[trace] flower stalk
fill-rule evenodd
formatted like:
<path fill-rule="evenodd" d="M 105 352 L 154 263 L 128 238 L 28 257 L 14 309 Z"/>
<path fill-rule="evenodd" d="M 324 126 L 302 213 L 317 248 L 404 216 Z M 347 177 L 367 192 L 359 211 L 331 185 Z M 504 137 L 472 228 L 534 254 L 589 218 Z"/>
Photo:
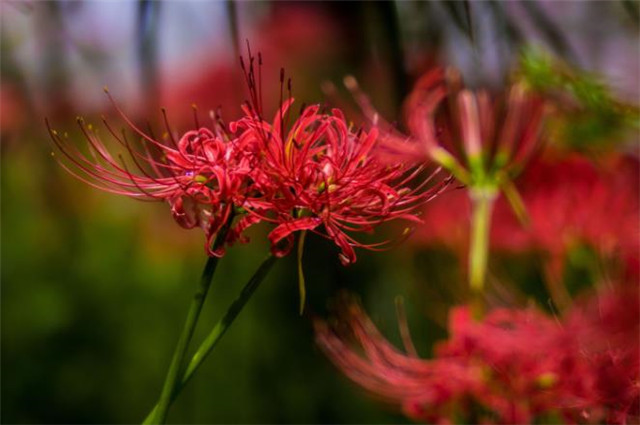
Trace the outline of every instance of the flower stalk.
<path fill-rule="evenodd" d="M 491 218 L 494 203 L 497 194 L 497 190 L 491 187 L 470 188 L 470 193 L 472 205 L 471 230 L 471 236 L 469 256 L 469 283 L 472 297 L 473 315 L 477 318 L 481 318 L 484 311 L 484 307 L 482 299 L 487 270 L 489 245 Z"/>
<path fill-rule="evenodd" d="M 167 409 L 176 398 L 184 387 L 189 381 L 204 360 L 212 351 L 223 336 L 259 286 L 273 266 L 277 258 L 270 254 L 264 260 L 242 290 L 238 297 L 229 307 L 224 315 L 217 323 L 202 343 L 193 356 L 185 369 L 181 379 L 175 381 L 172 391 L 165 400 L 166 407 L 162 405 L 162 398 L 147 416 L 142 424 L 151 424 L 157 422 L 155 418 L 161 418 L 162 411 L 160 409 Z"/>
<path fill-rule="evenodd" d="M 156 411 L 152 418 L 154 423 L 163 424 L 165 423 L 171 401 L 171 397 L 177 384 L 187 350 L 199 318 L 201 310 L 207 295 L 220 258 L 209 256 L 202 273 L 199 285 L 192 298 L 187 317 L 176 346 L 162 390 Z M 213 249 L 216 250 L 226 241 L 226 236 L 234 216 L 230 215 L 226 225 L 221 230 L 216 238 Z"/>
<path fill-rule="evenodd" d="M 297 254 L 298 282 L 299 290 L 299 313 L 301 316 L 303 315 L 306 297 L 306 287 L 303 267 L 302 264 L 302 259 L 304 251 L 304 245 L 307 231 L 304 230 L 299 233 L 298 241 Z"/>

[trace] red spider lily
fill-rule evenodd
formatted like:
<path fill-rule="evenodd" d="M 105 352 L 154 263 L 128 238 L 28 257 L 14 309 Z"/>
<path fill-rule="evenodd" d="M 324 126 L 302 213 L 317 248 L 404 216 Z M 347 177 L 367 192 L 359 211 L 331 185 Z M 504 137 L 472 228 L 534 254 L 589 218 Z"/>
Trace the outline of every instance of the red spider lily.
<path fill-rule="evenodd" d="M 423 76 L 416 84 L 405 105 L 409 125 L 412 135 L 425 146 L 429 155 L 453 172 L 465 184 L 473 185 L 492 184 L 504 184 L 504 179 L 511 178 L 521 170 L 523 166 L 541 144 L 541 124 L 545 105 L 540 98 L 531 94 L 520 84 L 513 85 L 504 96 L 493 96 L 484 91 L 474 92 L 462 88 L 460 77 L 454 70 L 437 69 Z"/>
<path fill-rule="evenodd" d="M 638 283 L 636 278 L 633 284 L 612 291 L 604 292 L 594 299 L 588 299 L 570 311 L 565 322 L 568 331 L 578 335 L 581 350 L 593 369 L 595 394 L 594 402 L 606 408 L 606 423 L 637 423 L 640 418 L 640 309 Z"/>
<path fill-rule="evenodd" d="M 336 109 L 326 112 L 318 105 L 303 107 L 299 116 L 290 126 L 292 97 L 282 102 L 272 123 L 262 117 L 261 91 L 260 84 L 256 79 L 253 58 L 252 57 L 246 74 L 252 100 L 244 106 L 245 117 L 231 125 L 233 131 L 242 130 L 242 144 L 253 145 L 259 156 L 258 174 L 254 177 L 263 195 L 263 202 L 254 199 L 253 204 L 267 210 L 270 216 L 262 218 L 279 224 L 269 235 L 275 255 L 283 255 L 289 252 L 292 246 L 294 232 L 308 230 L 313 231 L 334 241 L 341 251 L 339 258 L 344 265 L 356 261 L 354 246 L 375 250 L 383 248 L 389 241 L 366 245 L 358 241 L 349 233 L 370 232 L 381 223 L 395 219 L 419 221 L 414 213 L 418 206 L 435 196 L 445 184 L 430 185 L 436 173 L 432 173 L 413 188 L 409 185 L 423 175 L 424 166 L 413 167 L 400 163 L 390 165 L 382 163 L 374 154 L 378 136 L 377 131 L 353 130 L 340 110 Z M 284 86 L 284 73 L 280 81 Z"/>
<path fill-rule="evenodd" d="M 81 118 L 77 121 L 88 143 L 89 154 L 85 154 L 65 141 L 58 133 L 49 127 L 49 131 L 56 145 L 67 160 L 62 166 L 73 175 L 92 186 L 108 192 L 128 196 L 140 200 L 165 201 L 170 204 L 173 216 L 177 223 L 187 229 L 199 227 L 205 232 L 207 253 L 212 256 L 222 256 L 224 252 L 224 242 L 213 247 L 213 239 L 225 225 L 232 223 L 235 207 L 242 207 L 246 199 L 249 175 L 252 168 L 245 150 L 232 138 L 221 119 L 214 119 L 213 130 L 202 128 L 186 132 L 178 141 L 174 139 L 165 117 L 168 136 L 164 141 L 156 140 L 153 136 L 142 131 L 116 106 L 118 111 L 128 125 L 141 140 L 141 147 L 136 149 L 123 132 L 119 134 L 103 119 L 108 134 L 125 148 L 134 167 L 127 166 L 120 154 L 116 160 L 101 140 L 93 126 L 85 124 Z M 225 242 L 230 244 L 241 238 L 241 232 L 257 219 L 247 216 L 236 221 L 236 225 L 226 233 Z"/>
<path fill-rule="evenodd" d="M 333 240 L 341 250 L 340 258 L 344 265 L 355 261 L 354 245 L 378 251 L 391 241 L 367 244 L 357 241 L 350 233 L 371 232 L 378 224 L 395 219 L 419 221 L 415 213 L 419 206 L 441 191 L 446 182 L 432 183 L 437 171 L 414 183 L 425 174 L 426 165 L 384 164 L 374 154 L 378 137 L 377 131 L 354 131 L 340 111 L 323 112 L 319 105 L 303 108 L 298 118 L 289 126 L 293 98 L 290 94 L 286 101 L 281 100 L 275 119 L 270 123 L 263 119 L 260 67 L 254 70 L 254 58 L 249 50 L 249 70 L 241 62 L 252 99 L 243 106 L 243 117 L 227 126 L 215 116 L 213 129 L 200 128 L 186 133 L 176 142 L 164 116 L 168 137 L 166 141 L 159 141 L 139 129 L 118 109 L 122 117 L 141 140 L 142 148 L 136 150 L 124 135 L 120 136 L 105 122 L 110 135 L 126 148 L 135 166 L 133 171 L 112 156 L 93 130 L 80 121 L 80 126 L 89 144 L 90 156 L 68 145 L 54 130 L 50 135 L 72 166 L 64 167 L 85 182 L 104 190 L 140 199 L 168 201 L 177 222 L 185 228 L 201 227 L 205 231 L 208 254 L 218 256 L 223 254 L 223 245 L 212 247 L 213 238 L 232 222 L 236 212 L 246 213 L 231 229 L 224 240 L 229 244 L 239 240 L 244 229 L 262 220 L 277 224 L 269 236 L 274 254 L 281 256 L 291 251 L 295 231 L 311 230 Z M 284 76 L 281 72 L 281 83 L 284 87 Z"/>
<path fill-rule="evenodd" d="M 333 362 L 351 379 L 382 399 L 401 406 L 406 414 L 413 419 L 433 423 L 449 423 L 460 420 L 471 423 L 528 423 L 557 415 L 567 422 L 597 422 L 603 420 L 614 423 L 623 423 L 639 414 L 638 397 L 640 393 L 639 348 L 640 314 L 636 288 L 621 289 L 599 296 L 582 306 L 574 306 L 564 321 L 559 322 L 534 309 L 520 310 L 496 309 L 479 321 L 473 319 L 467 307 L 454 309 L 450 317 L 450 338 L 437 346 L 435 358 L 429 360 L 416 357 L 410 343 L 406 343 L 409 355 L 402 353 L 387 342 L 356 303 L 350 302 L 342 306 L 340 320 L 331 326 L 319 321 L 315 323 L 318 343 Z"/>

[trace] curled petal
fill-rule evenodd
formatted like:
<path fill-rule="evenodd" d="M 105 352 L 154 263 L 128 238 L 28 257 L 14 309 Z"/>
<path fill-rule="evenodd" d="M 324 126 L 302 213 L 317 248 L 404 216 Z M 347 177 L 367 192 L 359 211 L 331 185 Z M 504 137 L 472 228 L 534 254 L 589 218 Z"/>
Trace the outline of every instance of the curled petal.
<path fill-rule="evenodd" d="M 327 233 L 341 250 L 339 254 L 339 258 L 341 262 L 344 266 L 354 263 L 356 261 L 356 257 L 355 252 L 353 248 L 346 238 L 339 229 L 333 226 L 327 226 Z"/>
<path fill-rule="evenodd" d="M 297 219 L 293 221 L 284 222 L 271 231 L 268 237 L 272 245 L 272 252 L 277 256 L 284 256 L 291 250 L 293 242 L 292 232 L 303 230 L 310 230 L 314 229 L 321 224 L 321 219 L 317 217 L 304 217 L 306 218 Z M 286 243 L 284 247 L 279 247 L 278 243 L 286 238 Z"/>
<path fill-rule="evenodd" d="M 225 225 L 230 218 L 232 207 L 231 205 L 227 205 L 221 208 L 223 208 L 220 214 L 210 217 L 208 223 L 203 222 L 201 225 L 205 232 L 206 237 L 205 248 L 209 256 L 221 257 L 225 254 L 224 243 L 226 241 L 218 241 L 214 239 L 221 231 L 227 227 Z"/>
<path fill-rule="evenodd" d="M 190 197 L 179 196 L 174 200 L 170 201 L 172 215 L 176 222 L 182 227 L 186 229 L 190 229 L 198 226 L 197 214 L 197 203 Z"/>
<path fill-rule="evenodd" d="M 249 214 L 241 218 L 236 224 L 230 231 L 226 241 L 230 244 L 237 242 L 244 243 L 248 242 L 248 238 L 242 234 L 248 228 L 254 224 L 259 223 L 262 219 L 258 216 L 253 214 Z"/>

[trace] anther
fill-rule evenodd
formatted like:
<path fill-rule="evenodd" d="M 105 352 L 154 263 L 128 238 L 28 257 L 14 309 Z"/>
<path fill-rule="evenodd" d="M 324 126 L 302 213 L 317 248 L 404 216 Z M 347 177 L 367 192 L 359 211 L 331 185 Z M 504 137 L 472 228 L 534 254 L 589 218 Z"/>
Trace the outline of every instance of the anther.
<path fill-rule="evenodd" d="M 355 77 L 351 75 L 348 75 L 344 77 L 343 82 L 345 86 L 346 87 L 350 90 L 357 90 L 358 88 L 358 83 Z"/>

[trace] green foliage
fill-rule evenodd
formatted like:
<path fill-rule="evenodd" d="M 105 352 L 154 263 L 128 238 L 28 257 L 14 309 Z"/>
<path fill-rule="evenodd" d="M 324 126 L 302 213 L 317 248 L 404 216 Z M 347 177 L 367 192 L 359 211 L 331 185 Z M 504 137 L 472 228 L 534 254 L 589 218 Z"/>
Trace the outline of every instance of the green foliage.
<path fill-rule="evenodd" d="M 539 92 L 549 99 L 554 106 L 550 121 L 552 142 L 570 149 L 589 152 L 598 152 L 621 147 L 629 141 L 630 135 L 640 129 L 640 117 L 638 107 L 618 100 L 607 86 L 596 76 L 581 70 L 573 68 L 539 49 L 530 47 L 523 50 L 516 78 L 522 79 L 534 90 Z"/>

